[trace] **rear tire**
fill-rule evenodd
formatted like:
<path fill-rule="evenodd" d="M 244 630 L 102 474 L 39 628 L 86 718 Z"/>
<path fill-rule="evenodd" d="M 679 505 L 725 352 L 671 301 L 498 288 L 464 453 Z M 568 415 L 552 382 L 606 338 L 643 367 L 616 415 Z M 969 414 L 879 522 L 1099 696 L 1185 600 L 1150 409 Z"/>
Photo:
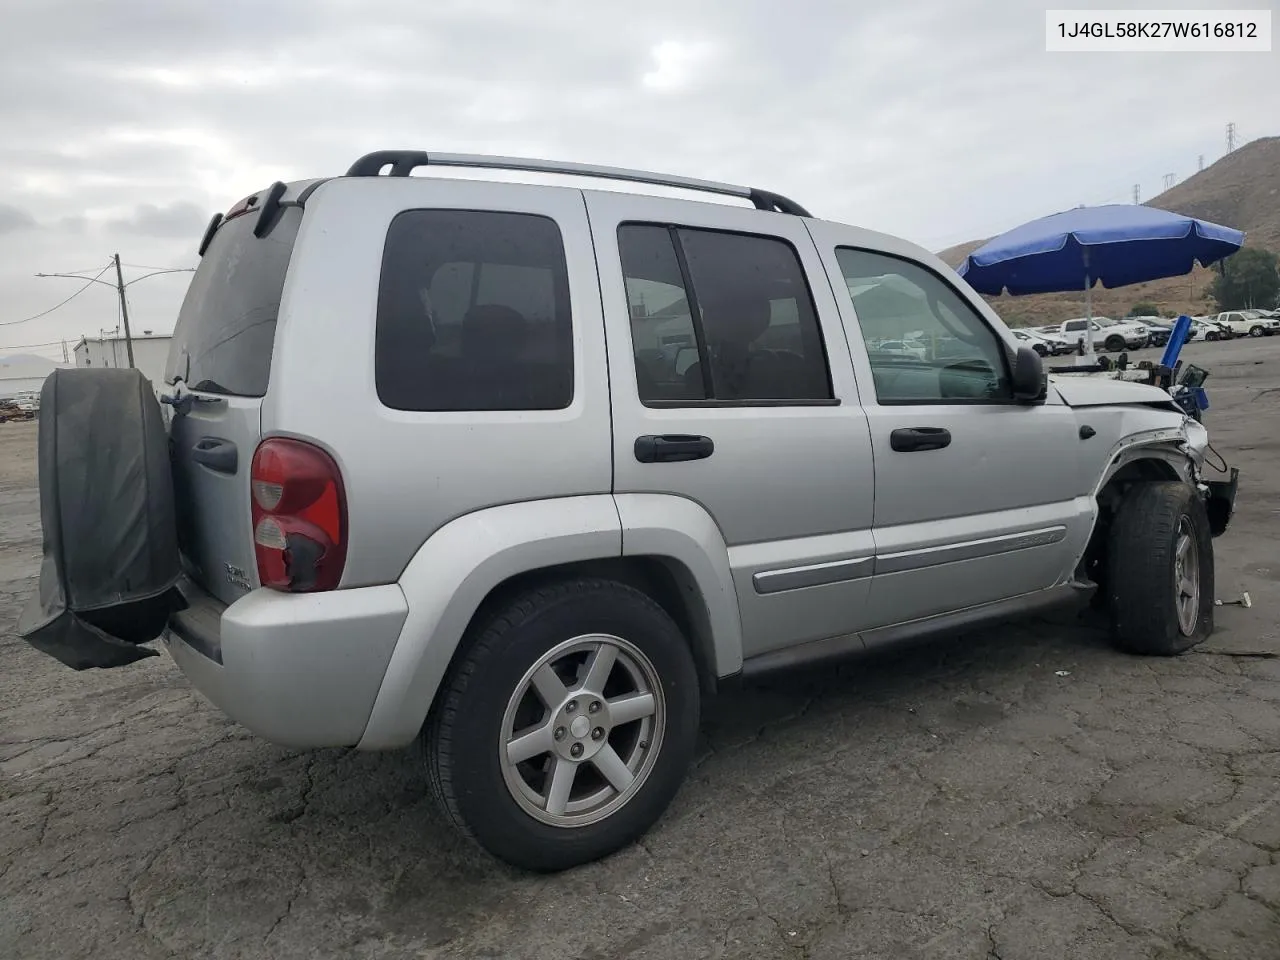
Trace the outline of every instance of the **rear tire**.
<path fill-rule="evenodd" d="M 1113 640 L 1120 649 L 1142 655 L 1172 656 L 1186 652 L 1208 637 L 1214 626 L 1214 567 L 1213 546 L 1206 509 L 1196 489 L 1183 481 L 1168 481 L 1136 484 L 1122 500 L 1110 531 L 1107 562 L 1107 585 Z"/>
<path fill-rule="evenodd" d="M 645 593 L 613 581 L 587 578 L 556 583 L 518 595 L 473 630 L 456 657 L 421 736 L 434 794 L 454 826 L 496 857 L 524 870 L 556 872 L 601 858 L 637 840 L 662 815 L 681 786 L 694 753 L 700 715 L 700 685 L 688 642 L 667 613 Z"/>

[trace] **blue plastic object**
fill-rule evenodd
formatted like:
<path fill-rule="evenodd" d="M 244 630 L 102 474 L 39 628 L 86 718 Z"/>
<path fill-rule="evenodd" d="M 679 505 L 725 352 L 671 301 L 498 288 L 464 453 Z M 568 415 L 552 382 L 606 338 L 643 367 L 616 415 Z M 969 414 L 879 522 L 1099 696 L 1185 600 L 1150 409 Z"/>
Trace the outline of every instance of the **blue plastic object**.
<path fill-rule="evenodd" d="M 1191 317 L 1181 314 L 1175 322 L 1161 360 L 1161 364 L 1172 369 L 1176 364 L 1179 355 L 1189 335 L 1191 327 Z"/>
<path fill-rule="evenodd" d="M 957 270 L 974 289 L 985 294 L 1025 294 L 1086 290 L 1096 282 L 1110 288 L 1189 273 L 1195 262 L 1208 266 L 1239 250 L 1245 238 L 1240 230 L 1142 205 L 1114 204 L 1078 208 L 1028 222 L 991 240 L 969 255 Z"/>

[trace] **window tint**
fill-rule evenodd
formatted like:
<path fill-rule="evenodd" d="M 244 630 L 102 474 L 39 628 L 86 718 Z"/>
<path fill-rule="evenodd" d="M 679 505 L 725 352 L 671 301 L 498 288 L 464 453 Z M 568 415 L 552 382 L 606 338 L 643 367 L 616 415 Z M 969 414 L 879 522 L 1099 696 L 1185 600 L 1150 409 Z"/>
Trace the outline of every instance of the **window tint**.
<path fill-rule="evenodd" d="M 180 376 L 192 388 L 219 394 L 261 397 L 267 391 L 277 317 L 287 271 L 303 212 L 298 207 L 285 207 L 271 232 L 261 239 L 252 235 L 256 214 L 238 216 L 218 228 L 191 281 L 176 324 L 165 375 L 167 383 Z"/>
<path fill-rule="evenodd" d="M 638 384 L 641 402 L 716 400 L 819 400 L 833 396 L 815 310 L 798 257 L 790 245 L 778 239 L 712 231 L 627 223 L 618 229 L 619 248 L 627 291 Z"/>
<path fill-rule="evenodd" d="M 573 346 L 566 263 L 559 229 L 551 219 L 537 215 L 473 211 L 421 210 L 399 213 L 390 226 L 383 257 L 376 332 L 375 371 L 379 399 L 390 408 L 420 411 L 511 410 L 561 409 L 571 402 L 573 390 Z"/>
<path fill-rule="evenodd" d="M 985 401 L 1011 399 L 1004 344 L 960 295 L 934 273 L 917 264 L 891 256 L 841 247 L 836 255 L 850 293 L 870 359 L 878 399 L 881 403 Z M 889 341 L 897 341 L 898 349 L 883 349 Z M 899 348 L 904 340 L 913 347 L 905 352 Z"/>

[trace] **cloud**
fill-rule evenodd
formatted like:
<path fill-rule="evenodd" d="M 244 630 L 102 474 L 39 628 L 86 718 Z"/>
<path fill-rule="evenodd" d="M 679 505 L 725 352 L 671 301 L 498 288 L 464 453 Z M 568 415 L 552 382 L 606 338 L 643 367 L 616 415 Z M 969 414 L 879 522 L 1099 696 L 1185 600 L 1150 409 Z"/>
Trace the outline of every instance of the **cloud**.
<path fill-rule="evenodd" d="M 714 44 L 704 41 L 689 42 L 676 40 L 663 40 L 652 49 L 653 67 L 642 76 L 642 83 L 647 87 L 662 91 L 675 91 L 687 86 L 696 79 L 699 72 L 705 69 L 715 52 Z"/>
<path fill-rule="evenodd" d="M 573 0 L 382 0 L 374 17 L 353 0 L 222 0 L 216 5 L 128 0 L 107 5 L 68 0 L 18 0 L 7 5 L 0 43 L 0 156 L 6 203 L 58 229 L 14 231 L 9 207 L 0 208 L 0 306 L 20 317 L 56 303 L 58 290 L 30 275 L 98 263 L 117 247 L 127 262 L 187 266 L 209 215 L 275 180 L 338 174 L 366 151 L 388 147 L 530 156 L 632 167 L 748 184 L 790 195 L 819 216 L 901 235 L 935 248 L 991 233 L 1055 209 L 1129 196 L 1136 181 L 1152 196 L 1165 172 L 1191 173 L 1198 155 L 1221 156 L 1224 124 L 1234 120 L 1243 139 L 1274 133 L 1274 55 L 1046 54 L 1043 11 L 1018 0 L 942 4 L 929 0 L 853 5 L 791 3 L 781 15 L 776 0 L 711 4 L 658 0 L 625 9 Z M 92 292 L 37 323 L 0 329 L 0 344 L 44 341 L 101 326 L 113 305 Z M 171 327 L 187 275 L 143 281 L 131 288 L 131 312 L 157 331 Z M 1233 0 L 1200 0 L 1199 6 L 1239 7 Z"/>
<path fill-rule="evenodd" d="M 109 230 L 155 237 L 188 239 L 201 231 L 208 218 L 207 212 L 193 203 L 179 201 L 163 207 L 147 203 L 140 204 L 130 217 L 108 221 L 107 226 Z"/>
<path fill-rule="evenodd" d="M 33 228 L 37 225 L 33 216 L 24 209 L 0 202 L 0 234 L 4 234 Z"/>

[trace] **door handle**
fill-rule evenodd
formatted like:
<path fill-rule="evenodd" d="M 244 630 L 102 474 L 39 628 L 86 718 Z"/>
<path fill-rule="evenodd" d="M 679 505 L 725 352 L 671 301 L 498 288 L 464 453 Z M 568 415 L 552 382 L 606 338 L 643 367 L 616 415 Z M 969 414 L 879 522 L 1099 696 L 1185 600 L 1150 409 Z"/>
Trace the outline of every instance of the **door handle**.
<path fill-rule="evenodd" d="M 897 452 L 912 452 L 943 449 L 950 445 L 951 435 L 948 429 L 936 427 L 895 428 L 890 435 L 890 448 Z"/>
<path fill-rule="evenodd" d="M 666 434 L 668 435 L 645 435 L 637 438 L 634 445 L 634 455 L 639 462 L 643 463 L 688 461 L 709 458 L 714 450 L 714 443 L 709 437 L 697 435 Z"/>
<path fill-rule="evenodd" d="M 238 451 L 234 442 L 215 438 L 206 437 L 199 440 L 193 447 L 192 457 L 197 462 L 215 471 L 234 475 L 237 471 L 238 465 Z"/>

